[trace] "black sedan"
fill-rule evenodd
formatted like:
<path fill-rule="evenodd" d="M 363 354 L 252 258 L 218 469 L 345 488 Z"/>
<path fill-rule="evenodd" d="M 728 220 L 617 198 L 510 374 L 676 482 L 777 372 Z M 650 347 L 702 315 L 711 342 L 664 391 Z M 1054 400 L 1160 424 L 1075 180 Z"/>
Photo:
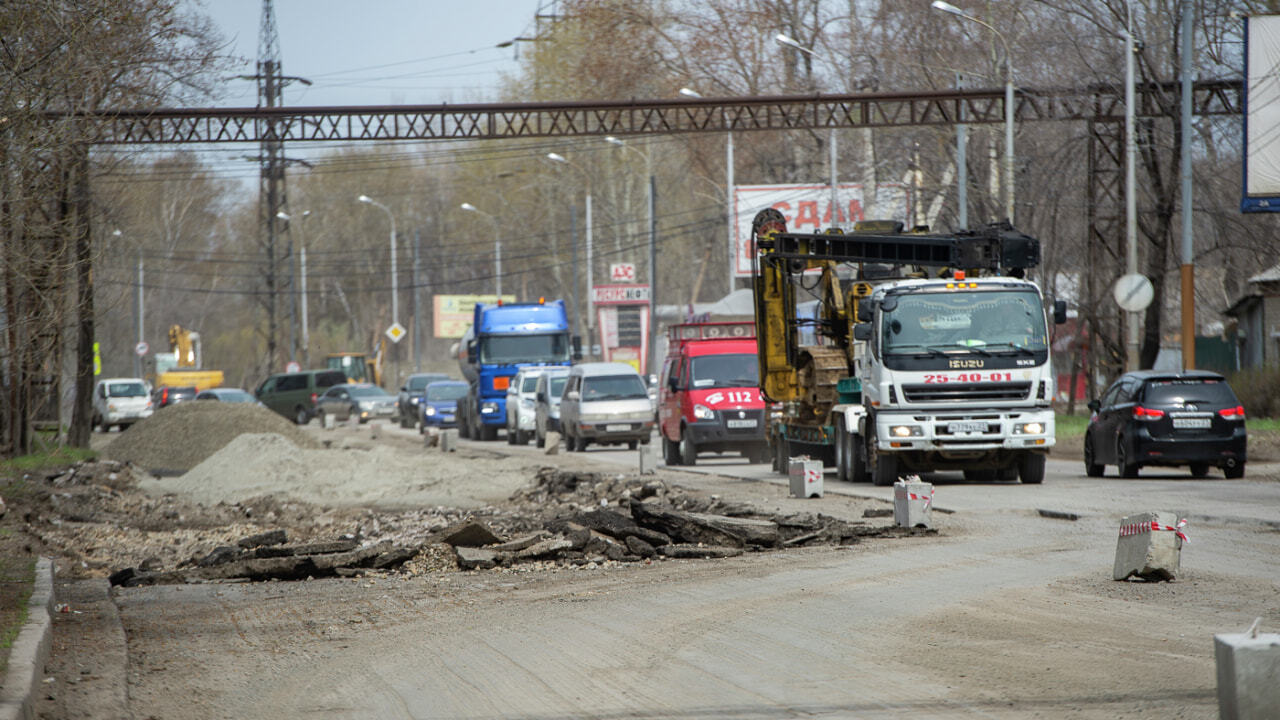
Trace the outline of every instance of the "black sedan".
<path fill-rule="evenodd" d="M 1246 433 L 1244 408 L 1223 377 L 1219 374 L 1205 371 L 1139 371 L 1124 374 L 1110 386 L 1100 399 L 1089 402 L 1093 415 L 1085 434 L 1084 449 L 1086 474 L 1092 477 L 1102 477 L 1105 465 L 1116 465 L 1121 477 L 1134 478 L 1143 466 L 1187 466 L 1194 477 L 1204 477 L 1212 466 L 1221 468 L 1226 478 L 1243 478 L 1246 461 Z"/>

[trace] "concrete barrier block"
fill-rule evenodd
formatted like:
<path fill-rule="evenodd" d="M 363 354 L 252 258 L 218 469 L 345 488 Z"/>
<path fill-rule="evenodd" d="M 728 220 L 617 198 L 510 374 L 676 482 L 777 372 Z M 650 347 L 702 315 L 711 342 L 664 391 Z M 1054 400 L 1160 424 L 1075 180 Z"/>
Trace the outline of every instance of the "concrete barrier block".
<path fill-rule="evenodd" d="M 931 512 L 933 503 L 934 489 L 932 484 L 919 481 L 918 479 L 897 480 L 894 484 L 894 512 L 895 524 L 900 527 L 913 528 L 920 527 L 931 528 Z"/>
<path fill-rule="evenodd" d="M 1121 581 L 1136 576 L 1149 581 L 1159 580 L 1170 581 L 1175 580 L 1180 568 L 1180 551 L 1186 536 L 1182 529 L 1186 524 L 1186 520 L 1179 520 L 1175 512 L 1142 512 L 1121 518 L 1113 574 L 1113 580 Z"/>
<path fill-rule="evenodd" d="M 1255 632 L 1219 634 L 1214 635 L 1219 709 L 1221 720 L 1262 720 L 1280 717 L 1280 634 L 1262 634 Z"/>
<path fill-rule="evenodd" d="M 642 444 L 639 447 L 639 471 L 641 475 L 655 474 L 658 464 L 658 454 L 654 443 Z"/>
<path fill-rule="evenodd" d="M 790 495 L 796 498 L 823 497 L 823 463 L 819 460 L 812 460 L 806 456 L 789 458 L 788 469 Z"/>
<path fill-rule="evenodd" d="M 326 414 L 322 415 L 323 419 L 322 422 L 324 430 L 333 430 L 336 425 L 335 417 L 331 414 Z"/>
<path fill-rule="evenodd" d="M 370 423 L 371 438 L 376 440 L 380 437 L 381 431 L 381 423 L 375 422 Z"/>
<path fill-rule="evenodd" d="M 438 444 L 442 452 L 455 452 L 458 444 L 458 433 L 457 429 L 445 429 L 440 432 Z"/>
<path fill-rule="evenodd" d="M 545 454 L 550 455 L 555 455 L 559 453 L 561 437 L 560 433 L 555 431 L 548 431 L 545 436 Z"/>

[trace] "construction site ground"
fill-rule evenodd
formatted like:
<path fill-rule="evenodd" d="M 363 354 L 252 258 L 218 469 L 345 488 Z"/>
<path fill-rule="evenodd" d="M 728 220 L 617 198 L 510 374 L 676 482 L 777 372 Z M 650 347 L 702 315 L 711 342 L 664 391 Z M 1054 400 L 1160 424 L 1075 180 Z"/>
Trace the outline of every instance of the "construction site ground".
<path fill-rule="evenodd" d="M 1259 617 L 1265 631 L 1280 625 L 1280 475 L 1263 443 L 1250 442 L 1254 460 L 1244 481 L 1194 480 L 1183 470 L 1144 470 L 1139 480 L 1089 479 L 1068 446 L 1054 455 L 1043 487 L 936 477 L 935 533 L 756 551 L 723 559 L 529 563 L 464 572 L 435 546 L 396 568 L 343 577 L 261 582 L 227 581 L 110 588 L 106 576 L 122 568 L 173 568 L 254 533 L 283 528 L 293 543 L 319 542 L 341 536 L 413 544 L 468 518 L 514 532 L 536 508 L 526 490 L 542 467 L 634 477 L 637 453 L 608 448 L 549 455 L 536 448 L 463 441 L 455 454 L 425 447 L 415 431 L 350 424 L 328 432 L 312 424 L 295 436 L 265 430 L 245 418 L 157 417 L 152 427 L 94 437 L 106 460 L 65 473 L 9 481 L 0 539 L 15 553 L 53 556 L 58 575 L 52 658 L 46 667 L 36 714 L 45 718 L 269 718 L 312 717 L 498 718 L 895 717 L 1212 718 L 1217 714 L 1212 634 L 1241 631 Z M 828 473 L 823 498 L 790 498 L 785 478 L 735 458 L 707 458 L 692 469 L 661 468 L 655 478 L 683 494 L 786 513 L 817 513 L 855 523 L 890 524 L 892 489 L 835 482 Z M 1167 509 L 1189 519 L 1179 576 L 1171 583 L 1111 580 L 1118 522 L 1126 513 Z M 187 442 L 184 433 L 230 438 L 164 462 L 190 465 L 186 472 L 112 460 L 111 444 L 127 438 L 143 460 Z"/>

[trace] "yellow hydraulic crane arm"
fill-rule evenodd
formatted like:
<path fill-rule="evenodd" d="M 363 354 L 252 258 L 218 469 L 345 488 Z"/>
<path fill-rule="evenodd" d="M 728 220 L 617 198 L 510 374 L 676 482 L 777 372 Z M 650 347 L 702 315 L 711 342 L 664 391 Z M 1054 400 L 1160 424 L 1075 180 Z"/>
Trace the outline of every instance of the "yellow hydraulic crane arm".
<path fill-rule="evenodd" d="M 752 232 L 753 247 L 757 249 L 754 261 L 757 265 L 753 278 L 760 387 L 765 397 L 772 402 L 795 401 L 799 396 L 797 372 L 789 356 L 793 329 L 788 320 L 795 315 L 795 291 L 781 262 L 775 262 L 769 257 L 773 250 L 767 249 L 759 242 L 785 230 L 785 220 L 777 210 L 768 210 L 760 212 L 753 222 Z"/>

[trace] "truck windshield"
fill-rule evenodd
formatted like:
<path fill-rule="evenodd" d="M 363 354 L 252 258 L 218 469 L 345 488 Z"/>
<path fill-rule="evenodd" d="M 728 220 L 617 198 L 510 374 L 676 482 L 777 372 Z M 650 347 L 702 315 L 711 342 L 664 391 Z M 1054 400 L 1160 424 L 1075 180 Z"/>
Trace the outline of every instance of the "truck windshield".
<path fill-rule="evenodd" d="M 1044 352 L 1048 341 L 1041 299 L 1037 293 L 1029 290 L 967 290 L 897 295 L 897 307 L 882 314 L 881 337 L 883 352 L 890 354 L 973 352 L 981 354 L 1006 351 L 1023 352 Z"/>
<path fill-rule="evenodd" d="M 493 335 L 483 337 L 480 342 L 479 362 L 483 364 L 546 363 L 561 363 L 568 362 L 570 358 L 568 336 L 561 334 L 522 335 Z"/>
<path fill-rule="evenodd" d="M 716 355 L 696 356 L 692 361 L 692 384 L 694 388 L 727 387 L 756 387 L 758 383 L 758 357 L 753 354 L 720 354 Z"/>

